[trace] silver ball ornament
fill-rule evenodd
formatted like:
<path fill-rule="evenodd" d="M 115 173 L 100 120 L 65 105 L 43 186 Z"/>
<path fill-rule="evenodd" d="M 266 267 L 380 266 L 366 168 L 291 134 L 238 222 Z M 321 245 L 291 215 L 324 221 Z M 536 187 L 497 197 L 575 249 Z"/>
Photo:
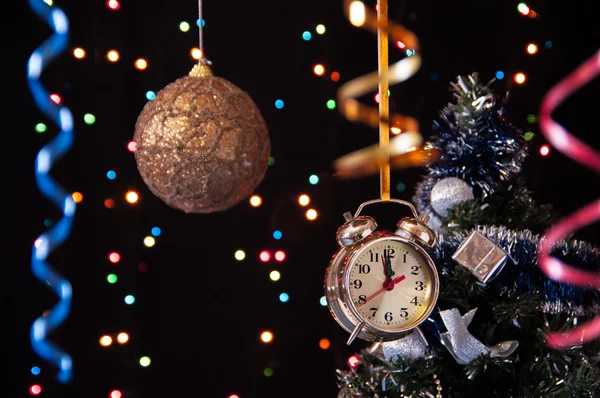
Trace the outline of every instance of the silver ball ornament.
<path fill-rule="evenodd" d="M 449 209 L 458 204 L 464 201 L 474 199 L 473 190 L 464 180 L 454 177 L 447 177 L 437 182 L 432 189 L 430 197 L 432 207 L 437 214 L 442 217 L 447 217 Z"/>

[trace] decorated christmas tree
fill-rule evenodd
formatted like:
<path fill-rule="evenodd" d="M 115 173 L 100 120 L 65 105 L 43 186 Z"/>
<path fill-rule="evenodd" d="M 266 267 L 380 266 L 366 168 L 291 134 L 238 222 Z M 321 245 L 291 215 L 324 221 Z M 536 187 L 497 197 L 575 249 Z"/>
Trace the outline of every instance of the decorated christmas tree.
<path fill-rule="evenodd" d="M 434 123 L 436 132 L 427 145 L 440 151 L 441 159 L 427 167 L 427 173 L 417 188 L 414 201 L 420 213 L 430 215 L 430 225 L 438 231 L 438 242 L 429 252 L 437 266 L 440 277 L 440 293 L 436 309 L 418 332 L 392 343 L 376 344 L 355 355 L 348 370 L 337 370 L 341 397 L 600 397 L 600 343 L 596 341 L 560 350 L 550 349 L 545 340 L 546 332 L 569 330 L 600 312 L 598 291 L 553 282 L 539 269 L 536 252 L 542 233 L 555 218 L 551 206 L 536 204 L 520 176 L 530 136 L 525 136 L 503 116 L 503 103 L 491 89 L 491 82 L 483 85 L 476 74 L 457 78 L 451 86 L 453 100 L 440 114 L 441 123 Z M 582 269 L 600 271 L 600 251 L 589 243 L 573 240 L 561 242 L 554 248 L 552 255 Z"/>

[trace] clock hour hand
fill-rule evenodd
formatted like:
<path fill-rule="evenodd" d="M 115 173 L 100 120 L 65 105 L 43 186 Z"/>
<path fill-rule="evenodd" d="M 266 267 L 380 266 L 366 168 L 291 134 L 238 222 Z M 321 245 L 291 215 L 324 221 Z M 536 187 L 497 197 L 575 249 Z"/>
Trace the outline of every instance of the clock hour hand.
<path fill-rule="evenodd" d="M 383 288 L 389 290 L 391 290 L 393 287 L 392 275 L 394 274 L 392 269 L 391 262 L 391 258 L 388 256 L 383 255 L 382 260 L 384 268 L 385 280 L 383 284 Z"/>

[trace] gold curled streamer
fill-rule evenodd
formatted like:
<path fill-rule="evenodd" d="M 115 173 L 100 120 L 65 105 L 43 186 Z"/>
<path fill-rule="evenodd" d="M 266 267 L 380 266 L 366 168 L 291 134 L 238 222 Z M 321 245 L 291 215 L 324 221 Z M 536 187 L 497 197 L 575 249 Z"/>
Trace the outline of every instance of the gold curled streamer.
<path fill-rule="evenodd" d="M 380 63 L 379 70 L 356 78 L 342 85 L 337 94 L 338 109 L 349 121 L 361 123 L 373 128 L 380 127 L 380 144 L 344 156 L 333 162 L 337 177 L 346 178 L 353 178 L 372 174 L 389 163 L 392 168 L 404 168 L 423 165 L 437 158 L 438 152 L 421 149 L 422 139 L 419 133 L 419 122 L 414 118 L 397 113 L 387 114 L 388 107 L 387 98 L 387 86 L 400 83 L 412 77 L 421 67 L 421 58 L 418 52 L 419 44 L 416 36 L 401 25 L 387 20 L 387 0 L 378 4 L 379 12 L 385 11 L 384 17 L 367 8 L 360 0 L 344 0 L 344 12 L 347 19 L 355 26 L 363 28 L 374 33 L 387 32 L 389 40 L 402 42 L 413 54 L 387 67 L 387 43 L 382 43 L 381 36 L 379 49 Z M 377 91 L 378 87 L 380 91 L 380 109 L 362 104 L 356 98 Z M 385 128 L 389 135 L 389 129 L 402 132 L 387 144 L 382 128 Z M 382 169 L 382 193 L 384 193 L 383 181 L 385 177 Z M 410 132 L 410 139 L 400 137 Z M 385 58 L 382 66 L 382 54 Z M 386 45 L 383 52 L 382 44 Z M 381 6 L 385 6 L 385 10 Z"/>

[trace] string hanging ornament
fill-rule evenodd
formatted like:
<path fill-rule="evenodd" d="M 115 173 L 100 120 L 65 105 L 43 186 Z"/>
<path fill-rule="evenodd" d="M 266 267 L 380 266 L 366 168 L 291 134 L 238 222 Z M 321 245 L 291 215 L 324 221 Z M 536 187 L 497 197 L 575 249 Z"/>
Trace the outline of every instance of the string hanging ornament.
<path fill-rule="evenodd" d="M 201 55 L 199 61 L 187 75 L 171 83 L 158 92 L 154 100 L 147 102 L 136 122 L 134 140 L 137 144 L 135 156 L 140 175 L 151 192 L 170 206 L 188 213 L 210 213 L 226 210 L 250 195 L 262 181 L 266 172 L 270 150 L 268 130 L 260 111 L 249 95 L 227 80 L 213 75 L 211 68 L 212 63 L 206 58 L 203 45 L 202 0 L 199 4 L 199 47 Z"/>

